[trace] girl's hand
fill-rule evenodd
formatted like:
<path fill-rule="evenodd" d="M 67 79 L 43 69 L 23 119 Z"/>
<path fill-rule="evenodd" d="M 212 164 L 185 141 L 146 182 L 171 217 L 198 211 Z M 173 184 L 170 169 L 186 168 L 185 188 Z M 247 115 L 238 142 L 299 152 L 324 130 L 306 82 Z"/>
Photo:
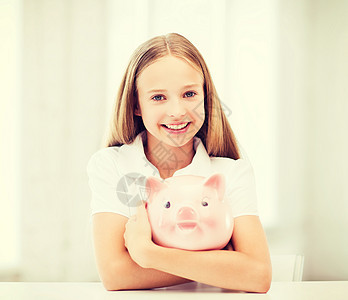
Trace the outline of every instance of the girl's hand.
<path fill-rule="evenodd" d="M 138 208 L 136 214 L 130 217 L 126 225 L 125 231 L 124 235 L 125 245 L 132 259 L 139 265 L 144 268 L 148 267 L 148 258 L 149 250 L 155 245 L 152 241 L 152 237 L 151 228 L 148 218 L 144 203 L 142 203 Z"/>

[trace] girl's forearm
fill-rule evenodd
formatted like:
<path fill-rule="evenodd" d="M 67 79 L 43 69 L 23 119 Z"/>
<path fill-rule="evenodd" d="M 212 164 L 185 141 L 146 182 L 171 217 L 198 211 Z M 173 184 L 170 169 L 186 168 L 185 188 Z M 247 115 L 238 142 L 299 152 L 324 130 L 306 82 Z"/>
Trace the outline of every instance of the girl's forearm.
<path fill-rule="evenodd" d="M 145 289 L 149 289 L 162 287 L 175 285 L 185 283 L 191 282 L 191 280 L 187 279 L 171 274 L 165 273 L 165 272 L 149 268 L 142 268 L 131 259 L 128 253 L 123 254 L 125 257 L 113 266 L 110 271 L 108 278 L 104 278 L 103 283 L 107 290 L 124 290 Z"/>
<path fill-rule="evenodd" d="M 241 252 L 221 250 L 203 251 L 189 251 L 170 248 L 166 248 L 155 245 L 147 254 L 147 261 L 145 267 L 153 268 L 161 271 L 203 283 L 223 288 L 229 289 L 263 293 L 267 292 L 270 286 L 271 278 L 271 270 L 270 266 L 251 257 Z"/>

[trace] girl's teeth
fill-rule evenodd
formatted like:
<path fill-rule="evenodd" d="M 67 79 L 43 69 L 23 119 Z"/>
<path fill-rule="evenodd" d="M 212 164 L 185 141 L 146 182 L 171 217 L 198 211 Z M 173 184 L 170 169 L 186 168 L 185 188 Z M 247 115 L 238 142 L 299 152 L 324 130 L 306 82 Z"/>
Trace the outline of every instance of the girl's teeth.
<path fill-rule="evenodd" d="M 185 127 L 187 127 L 185 126 L 189 123 L 188 122 L 183 124 L 177 125 L 164 125 L 167 127 L 171 129 L 181 129 Z"/>

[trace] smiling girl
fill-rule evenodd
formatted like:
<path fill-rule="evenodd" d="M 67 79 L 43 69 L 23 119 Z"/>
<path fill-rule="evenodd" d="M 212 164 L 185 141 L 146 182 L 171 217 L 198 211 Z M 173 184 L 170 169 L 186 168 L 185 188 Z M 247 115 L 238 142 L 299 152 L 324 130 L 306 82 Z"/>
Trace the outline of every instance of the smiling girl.
<path fill-rule="evenodd" d="M 89 161 L 87 168 L 92 195 L 93 232 L 96 260 L 101 280 L 107 290 L 144 289 L 169 286 L 194 281 L 223 288 L 264 293 L 269 290 L 271 279 L 271 268 L 267 242 L 257 211 L 254 175 L 250 162 L 240 156 L 236 140 L 221 106 L 206 64 L 197 49 L 183 36 L 174 33 L 153 38 L 139 46 L 132 56 L 122 81 L 116 101 L 106 147 L 96 152 Z M 180 175 L 208 176 L 215 172 L 223 173 L 226 178 L 226 196 L 233 212 L 234 229 L 229 246 L 221 250 L 201 251 L 190 251 L 158 246 L 152 240 L 151 230 L 144 204 L 134 203 L 134 199 L 142 200 L 139 182 L 140 177 L 153 176 L 163 179 Z"/>

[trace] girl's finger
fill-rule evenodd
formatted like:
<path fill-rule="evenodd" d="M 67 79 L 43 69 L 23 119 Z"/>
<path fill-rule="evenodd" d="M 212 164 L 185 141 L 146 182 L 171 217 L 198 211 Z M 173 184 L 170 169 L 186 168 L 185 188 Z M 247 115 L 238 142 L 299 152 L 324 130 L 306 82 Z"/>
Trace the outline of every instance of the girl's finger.
<path fill-rule="evenodd" d="M 146 213 L 145 204 L 144 203 L 140 204 L 137 208 L 137 215 L 144 215 Z"/>

